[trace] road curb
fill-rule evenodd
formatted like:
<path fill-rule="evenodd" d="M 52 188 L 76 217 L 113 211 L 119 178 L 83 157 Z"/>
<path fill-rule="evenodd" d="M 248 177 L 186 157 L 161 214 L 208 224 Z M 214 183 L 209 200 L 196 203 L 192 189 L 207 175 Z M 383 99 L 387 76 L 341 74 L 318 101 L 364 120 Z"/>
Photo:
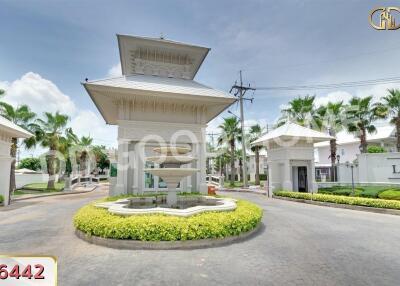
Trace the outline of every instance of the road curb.
<path fill-rule="evenodd" d="M 266 227 L 260 222 L 254 229 L 236 236 L 232 236 L 220 239 L 205 239 L 197 240 L 175 241 L 145 241 L 112 239 L 95 236 L 91 236 L 77 229 L 74 231 L 77 237 L 89 243 L 105 247 L 117 249 L 144 250 L 180 250 L 197 249 L 217 247 L 224 246 L 244 241 L 258 235 Z"/>
<path fill-rule="evenodd" d="M 31 199 L 47 197 L 61 196 L 64 195 L 73 195 L 78 194 L 89 193 L 95 190 L 98 186 L 99 185 L 95 185 L 91 190 L 87 191 L 68 192 L 65 192 L 61 191 L 60 193 L 46 194 L 33 196 L 21 198 L 12 198 L 12 202 L 27 200 Z"/>
<path fill-rule="evenodd" d="M 243 193 L 256 194 L 265 196 L 268 194 L 265 192 L 260 192 L 250 191 L 242 189 L 219 189 L 216 191 L 229 192 L 236 192 Z"/>
<path fill-rule="evenodd" d="M 353 210 L 370 212 L 384 214 L 396 215 L 400 215 L 400 210 L 390 209 L 361 206 L 354 205 L 340 204 L 325 202 L 316 201 L 301 199 L 292 198 L 277 196 L 273 195 L 273 198 L 283 200 L 308 204 L 322 206 L 335 208 L 348 209 Z"/>

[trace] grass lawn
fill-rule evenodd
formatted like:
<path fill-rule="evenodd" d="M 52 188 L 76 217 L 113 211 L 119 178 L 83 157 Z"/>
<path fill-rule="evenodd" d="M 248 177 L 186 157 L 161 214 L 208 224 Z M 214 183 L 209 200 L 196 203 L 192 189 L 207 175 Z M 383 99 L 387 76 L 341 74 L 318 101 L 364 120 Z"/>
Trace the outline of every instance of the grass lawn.
<path fill-rule="evenodd" d="M 235 181 L 233 187 L 243 187 L 243 182 L 239 181 Z M 224 181 L 224 187 L 227 188 L 231 187 L 229 179 L 228 181 Z M 250 181 L 249 180 L 248 185 L 251 186 L 255 185 L 255 182 L 254 181 Z M 265 182 L 266 181 L 260 181 L 261 186 L 264 186 Z"/>
<path fill-rule="evenodd" d="M 64 188 L 65 184 L 64 182 L 59 183 L 55 183 L 55 189 L 47 189 L 47 182 L 45 183 L 36 183 L 28 184 L 21 188 L 21 190 L 29 190 L 45 192 L 49 192 L 60 191 Z"/>

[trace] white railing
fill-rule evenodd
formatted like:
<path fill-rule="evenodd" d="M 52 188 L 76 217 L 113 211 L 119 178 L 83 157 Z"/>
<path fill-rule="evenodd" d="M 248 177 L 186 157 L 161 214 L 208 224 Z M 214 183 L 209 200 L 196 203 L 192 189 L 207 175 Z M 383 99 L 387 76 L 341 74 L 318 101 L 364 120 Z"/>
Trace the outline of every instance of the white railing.
<path fill-rule="evenodd" d="M 208 183 L 216 186 L 223 187 L 224 183 L 224 176 L 223 176 L 208 174 L 206 177 L 206 179 Z"/>

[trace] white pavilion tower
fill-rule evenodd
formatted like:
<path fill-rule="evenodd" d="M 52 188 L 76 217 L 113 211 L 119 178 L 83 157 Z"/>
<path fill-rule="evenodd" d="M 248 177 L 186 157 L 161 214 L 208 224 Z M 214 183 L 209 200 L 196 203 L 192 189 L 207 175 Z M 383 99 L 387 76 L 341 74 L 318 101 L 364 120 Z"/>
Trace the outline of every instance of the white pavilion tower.
<path fill-rule="evenodd" d="M 203 47 L 160 39 L 121 35 L 117 35 L 122 71 L 122 77 L 91 81 L 82 83 L 105 120 L 107 124 L 118 125 L 118 156 L 117 178 L 115 186 L 110 187 L 111 195 L 131 193 L 136 194 L 145 191 L 157 191 L 165 187 L 161 179 L 144 172 L 143 168 L 156 167 L 143 160 L 147 155 L 154 155 L 152 151 L 154 147 L 170 144 L 185 147 L 190 147 L 197 161 L 191 165 L 201 171 L 180 182 L 180 187 L 182 191 L 194 190 L 206 192 L 206 147 L 205 130 L 207 123 L 217 116 L 235 101 L 234 97 L 224 92 L 216 90 L 201 84 L 193 80 L 210 49 Z"/>

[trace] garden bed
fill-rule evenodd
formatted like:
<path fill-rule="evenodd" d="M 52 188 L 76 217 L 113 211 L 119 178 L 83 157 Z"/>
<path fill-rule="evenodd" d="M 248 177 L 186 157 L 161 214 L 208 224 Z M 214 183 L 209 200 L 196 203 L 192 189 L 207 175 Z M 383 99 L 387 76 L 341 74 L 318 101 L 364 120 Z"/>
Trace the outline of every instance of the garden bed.
<path fill-rule="evenodd" d="M 85 206 L 78 211 L 74 217 L 74 224 L 77 230 L 88 236 L 124 240 L 147 241 L 181 241 L 211 239 L 220 239 L 235 236 L 248 232 L 259 226 L 263 213 L 261 208 L 254 204 L 240 199 L 237 203 L 237 207 L 234 211 L 218 212 L 207 212 L 189 217 L 180 217 L 156 214 L 152 215 L 136 215 L 125 217 L 111 214 L 105 209 L 98 208 L 91 204 Z"/>
<path fill-rule="evenodd" d="M 282 191 L 274 192 L 274 196 L 279 197 L 286 197 L 295 199 L 308 200 L 338 204 L 351 205 L 359 206 L 376 208 L 391 209 L 400 210 L 400 201 L 369 198 L 341 196 L 338 195 L 320 194 L 305 193 Z"/>

